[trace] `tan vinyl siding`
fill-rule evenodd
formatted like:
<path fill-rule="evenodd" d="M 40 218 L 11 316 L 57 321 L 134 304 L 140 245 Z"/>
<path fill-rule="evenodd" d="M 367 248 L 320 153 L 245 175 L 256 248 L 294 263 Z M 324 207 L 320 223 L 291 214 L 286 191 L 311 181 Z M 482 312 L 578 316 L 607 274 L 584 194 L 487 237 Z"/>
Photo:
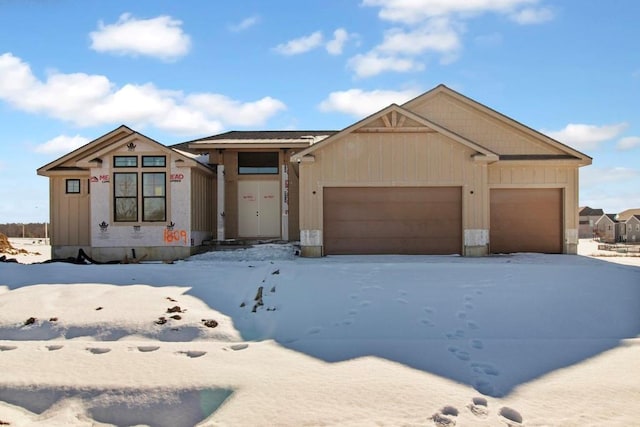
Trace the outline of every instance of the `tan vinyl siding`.
<path fill-rule="evenodd" d="M 418 105 L 412 106 L 411 110 L 460 135 L 479 144 L 492 151 L 504 155 L 527 154 L 565 154 L 564 152 L 547 144 L 495 118 L 485 114 L 479 114 L 479 111 L 445 93 L 439 93 L 426 99 Z"/>
<path fill-rule="evenodd" d="M 88 193 L 88 175 L 84 176 L 79 176 L 56 176 L 50 178 L 51 182 L 50 188 L 51 194 L 51 244 L 54 246 L 86 246 L 90 245 L 90 197 Z M 66 194 L 66 179 L 80 179 L 81 189 L 81 194 Z"/>
<path fill-rule="evenodd" d="M 487 228 L 488 218 L 486 211 L 482 211 L 485 188 L 481 185 L 464 185 L 468 183 L 485 183 L 486 165 L 474 162 L 472 158 L 474 151 L 440 134 L 420 132 L 399 132 L 393 133 L 352 133 L 342 139 L 315 152 L 315 163 L 301 163 L 301 219 L 300 228 L 310 230 L 322 230 L 322 187 L 357 186 L 383 187 L 388 186 L 463 186 L 463 223 L 466 228 Z"/>
<path fill-rule="evenodd" d="M 192 230 L 203 231 L 214 233 L 215 225 L 217 191 L 217 186 L 213 175 L 206 174 L 196 170 L 192 170 L 191 175 L 192 179 L 191 192 L 191 214 Z"/>

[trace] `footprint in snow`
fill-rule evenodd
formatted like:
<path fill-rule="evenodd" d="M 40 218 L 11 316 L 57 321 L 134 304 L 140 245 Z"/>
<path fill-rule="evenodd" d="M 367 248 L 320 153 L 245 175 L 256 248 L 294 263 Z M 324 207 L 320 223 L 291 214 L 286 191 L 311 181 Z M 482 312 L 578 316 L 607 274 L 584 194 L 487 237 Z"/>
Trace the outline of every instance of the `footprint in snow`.
<path fill-rule="evenodd" d="M 63 348 L 63 345 L 47 345 L 46 348 L 50 351 L 54 351 L 59 350 Z"/>
<path fill-rule="evenodd" d="M 235 344 L 230 346 L 231 349 L 235 351 L 238 351 L 243 350 L 249 347 L 249 344 L 245 343 L 240 343 L 242 344 Z"/>
<path fill-rule="evenodd" d="M 507 426 L 512 427 L 518 427 L 523 425 L 523 418 L 521 414 L 517 411 L 511 408 L 507 407 L 502 407 L 499 412 L 499 418 L 502 422 L 507 424 Z"/>
<path fill-rule="evenodd" d="M 88 347 L 90 348 L 86 348 L 86 350 L 93 354 L 104 354 L 110 352 L 111 350 L 110 348 L 98 347 Z"/>
<path fill-rule="evenodd" d="M 482 341 L 478 339 L 471 340 L 471 344 L 470 342 L 472 348 L 477 349 L 479 350 L 484 348 L 483 342 Z"/>
<path fill-rule="evenodd" d="M 430 319 L 424 318 L 420 320 L 421 323 L 427 326 L 431 326 L 430 327 L 434 326 L 434 324 Z"/>
<path fill-rule="evenodd" d="M 500 373 L 499 370 L 489 363 L 473 362 L 470 366 L 475 373 L 479 374 L 483 374 L 493 376 L 499 376 Z"/>
<path fill-rule="evenodd" d="M 204 356 L 207 352 L 205 351 L 198 351 L 190 350 L 188 351 L 180 351 L 175 354 L 177 354 L 184 355 L 190 358 L 196 358 Z"/>
<path fill-rule="evenodd" d="M 359 302 L 359 306 L 365 308 L 363 307 L 367 307 L 371 305 L 371 301 L 366 300 Z"/>
<path fill-rule="evenodd" d="M 473 309 L 474 307 L 472 303 L 468 302 L 464 304 L 464 307 L 469 310 Z"/>
<path fill-rule="evenodd" d="M 311 335 L 320 333 L 322 330 L 322 328 L 320 327 L 312 327 L 314 328 L 310 328 L 307 332 L 308 335 Z"/>
<path fill-rule="evenodd" d="M 423 309 L 425 313 L 430 314 L 434 313 L 433 312 L 433 308 L 429 307 L 424 307 Z"/>
<path fill-rule="evenodd" d="M 482 418 L 486 418 L 489 412 L 488 409 L 488 404 L 487 399 L 481 397 L 477 397 L 472 399 L 472 403 L 467 406 L 471 413 L 476 416 Z"/>
<path fill-rule="evenodd" d="M 350 294 L 349 297 L 350 299 L 355 300 L 359 298 L 359 295 L 357 294 Z"/>
<path fill-rule="evenodd" d="M 138 346 L 137 349 L 140 352 L 151 352 L 156 351 L 161 347 L 157 346 Z"/>
<path fill-rule="evenodd" d="M 468 321 L 467 324 L 468 328 L 474 330 L 480 329 L 479 328 L 479 326 L 473 321 Z"/>
<path fill-rule="evenodd" d="M 17 346 L 7 345 L 0 345 L 0 351 L 9 351 L 17 349 Z"/>
<path fill-rule="evenodd" d="M 466 319 L 467 317 L 467 313 L 463 311 L 459 311 L 458 313 L 457 311 L 457 318 L 460 319 Z"/>
<path fill-rule="evenodd" d="M 404 304 L 408 304 L 408 301 L 406 299 L 402 298 L 396 298 L 396 301 L 399 303 Z"/>
<path fill-rule="evenodd" d="M 356 315 L 358 314 L 358 310 L 356 309 L 351 309 L 348 311 L 348 315 Z"/>
<path fill-rule="evenodd" d="M 451 427 L 456 425 L 456 421 L 459 411 L 455 407 L 451 406 L 445 406 L 438 412 L 432 415 L 431 419 L 437 427 Z"/>

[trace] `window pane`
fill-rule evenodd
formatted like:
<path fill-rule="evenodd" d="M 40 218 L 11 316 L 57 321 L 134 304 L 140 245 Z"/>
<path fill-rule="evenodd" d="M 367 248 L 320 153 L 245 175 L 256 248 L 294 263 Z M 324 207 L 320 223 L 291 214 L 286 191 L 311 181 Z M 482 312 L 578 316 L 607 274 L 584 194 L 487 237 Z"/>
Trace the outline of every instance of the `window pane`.
<path fill-rule="evenodd" d="M 80 193 L 80 180 L 78 179 L 67 179 L 66 182 L 66 193 Z"/>
<path fill-rule="evenodd" d="M 142 159 L 142 166 L 145 167 L 165 167 L 166 165 L 166 160 L 165 156 L 143 156 Z"/>
<path fill-rule="evenodd" d="M 114 176 L 114 189 L 115 197 L 137 197 L 137 173 L 115 173 Z"/>
<path fill-rule="evenodd" d="M 114 167 L 137 167 L 137 156 L 115 156 L 114 159 Z"/>
<path fill-rule="evenodd" d="M 165 196 L 165 173 L 143 173 L 143 197 Z"/>
<path fill-rule="evenodd" d="M 165 214 L 165 198 L 152 198 L 148 197 L 144 198 L 143 215 L 143 221 L 164 221 L 166 217 Z"/>
<path fill-rule="evenodd" d="M 132 221 L 134 222 L 138 220 L 137 211 L 137 198 L 117 198 L 115 201 L 115 221 Z"/>
<path fill-rule="evenodd" d="M 278 162 L 279 160 L 279 156 L 278 152 L 238 152 L 238 174 L 278 174 L 279 170 Z"/>

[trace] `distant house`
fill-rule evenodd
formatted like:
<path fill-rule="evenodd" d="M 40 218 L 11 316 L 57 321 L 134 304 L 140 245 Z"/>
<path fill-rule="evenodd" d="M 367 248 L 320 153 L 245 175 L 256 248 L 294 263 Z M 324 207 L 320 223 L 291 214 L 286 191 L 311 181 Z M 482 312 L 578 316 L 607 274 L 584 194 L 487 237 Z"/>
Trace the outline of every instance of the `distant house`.
<path fill-rule="evenodd" d="M 603 242 L 608 243 L 615 243 L 621 240 L 620 235 L 621 237 L 620 231 L 621 227 L 619 222 L 616 218 L 616 214 L 604 214 L 595 222 L 595 234 L 598 239 Z"/>
<path fill-rule="evenodd" d="M 595 223 L 605 212 L 601 209 L 594 209 L 587 206 L 579 208 L 579 238 L 594 238 L 594 233 Z"/>
<path fill-rule="evenodd" d="M 628 218 L 625 222 L 626 234 L 625 238 L 627 243 L 640 243 L 640 214 L 635 214 Z"/>
<path fill-rule="evenodd" d="M 80 248 L 99 261 L 122 257 L 133 252 L 150 260 L 186 257 L 211 241 L 268 239 L 300 242 L 302 256 L 345 254 L 455 254 L 470 256 L 516 252 L 577 253 L 579 168 L 591 164 L 592 158 L 520 123 L 441 84 L 435 88 L 402 105 L 393 104 L 339 131 L 232 131 L 167 147 L 124 125 L 37 170 L 39 175 L 49 177 L 53 258 L 73 256 Z"/>

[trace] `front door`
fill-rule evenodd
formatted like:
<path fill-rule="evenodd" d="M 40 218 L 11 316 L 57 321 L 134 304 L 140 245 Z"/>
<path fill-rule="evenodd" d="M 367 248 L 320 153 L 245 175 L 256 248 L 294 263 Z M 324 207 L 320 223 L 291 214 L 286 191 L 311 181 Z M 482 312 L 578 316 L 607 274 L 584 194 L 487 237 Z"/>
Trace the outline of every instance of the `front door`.
<path fill-rule="evenodd" d="M 239 237 L 250 238 L 262 237 L 277 238 L 281 237 L 280 216 L 280 185 L 279 181 L 268 180 L 248 181 L 243 180 L 238 182 Z"/>

